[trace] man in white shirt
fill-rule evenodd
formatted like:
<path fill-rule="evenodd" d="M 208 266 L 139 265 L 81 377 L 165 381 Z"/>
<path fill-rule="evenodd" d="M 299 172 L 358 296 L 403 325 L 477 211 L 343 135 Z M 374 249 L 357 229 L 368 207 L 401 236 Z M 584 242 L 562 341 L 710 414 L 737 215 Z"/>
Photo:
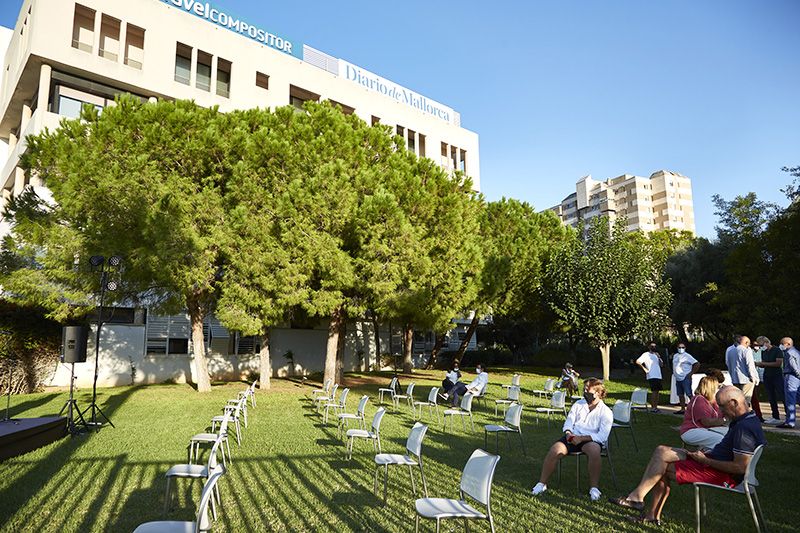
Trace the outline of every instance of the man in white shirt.
<path fill-rule="evenodd" d="M 659 354 L 655 343 L 650 343 L 647 352 L 645 352 L 636 360 L 636 364 L 645 372 L 646 378 L 650 386 L 651 394 L 651 412 L 657 413 L 660 412 L 658 408 L 659 394 L 662 387 L 662 378 L 661 367 L 663 363 Z"/>
<path fill-rule="evenodd" d="M 452 397 L 451 402 L 452 406 L 457 406 L 459 402 L 459 397 L 467 393 L 470 393 L 476 396 L 480 395 L 488 385 L 488 375 L 483 364 L 481 363 L 476 365 L 476 377 L 469 385 L 465 385 L 462 381 L 458 381 L 449 392 L 442 395 L 446 400 Z"/>
<path fill-rule="evenodd" d="M 750 406 L 754 389 L 760 381 L 750 345 L 750 339 L 746 336 L 737 336 L 738 342 L 736 346 L 729 347 L 726 353 L 726 364 L 731 377 L 732 383 L 744 393 L 748 406 Z"/>
<path fill-rule="evenodd" d="M 589 378 L 584 383 L 583 398 L 574 403 L 563 426 L 564 436 L 552 445 L 544 460 L 539 481 L 532 489 L 532 494 L 536 496 L 547 490 L 547 482 L 557 466 L 560 459 L 569 453 L 582 452 L 587 456 L 590 482 L 589 496 L 592 502 L 600 499 L 601 493 L 598 487 L 601 470 L 601 451 L 606 445 L 613 423 L 613 411 L 602 401 L 606 396 L 606 390 L 602 381 L 596 378 Z"/>
<path fill-rule="evenodd" d="M 685 412 L 686 403 L 690 400 L 693 394 L 692 387 L 692 374 L 699 370 L 699 362 L 690 354 L 686 352 L 686 348 L 684 343 L 679 343 L 677 347 L 677 352 L 673 356 L 673 373 L 676 383 L 676 391 L 679 398 L 680 405 L 680 409 L 676 414 L 683 415 Z"/>

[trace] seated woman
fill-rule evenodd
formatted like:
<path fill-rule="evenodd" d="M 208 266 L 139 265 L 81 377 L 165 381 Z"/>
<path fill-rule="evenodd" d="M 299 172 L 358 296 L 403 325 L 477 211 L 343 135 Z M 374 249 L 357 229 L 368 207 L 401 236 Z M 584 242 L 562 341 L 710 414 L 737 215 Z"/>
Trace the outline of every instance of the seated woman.
<path fill-rule="evenodd" d="M 568 362 L 563 368 L 558 387 L 567 389 L 567 394 L 570 396 L 574 395 L 577 391 L 578 378 L 581 377 L 579 373 L 573 369 L 572 364 Z"/>
<path fill-rule="evenodd" d="M 613 412 L 603 401 L 607 392 L 601 379 L 591 378 L 584 381 L 583 398 L 574 403 L 563 426 L 564 436 L 552 445 L 544 460 L 539 481 L 532 489 L 532 495 L 538 495 L 547 490 L 547 481 L 554 471 L 560 459 L 567 454 L 580 451 L 587 455 L 590 483 L 589 495 L 592 502 L 601 499 L 601 493 L 598 487 L 601 469 L 601 451 L 606 445 L 613 423 Z"/>
<path fill-rule="evenodd" d="M 444 393 L 448 393 L 459 380 L 461 376 L 459 369 L 459 362 L 456 358 L 452 364 L 451 368 L 446 374 L 445 378 L 442 382 L 442 388 Z"/>
<path fill-rule="evenodd" d="M 721 384 L 713 377 L 707 376 L 701 379 L 693 397 L 687 406 L 683 422 L 680 428 L 680 436 L 684 443 L 706 449 L 711 449 L 722 440 L 728 429 L 725 425 L 725 419 L 716 403 L 715 396 Z"/>

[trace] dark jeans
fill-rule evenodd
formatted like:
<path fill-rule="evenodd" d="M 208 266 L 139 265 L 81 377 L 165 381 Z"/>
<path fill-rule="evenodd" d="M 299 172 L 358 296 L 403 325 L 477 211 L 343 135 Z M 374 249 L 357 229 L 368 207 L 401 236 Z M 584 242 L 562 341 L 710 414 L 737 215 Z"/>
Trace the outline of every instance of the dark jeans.
<path fill-rule="evenodd" d="M 782 403 L 784 399 L 784 382 L 782 376 L 775 376 L 765 375 L 762 384 L 765 391 L 766 391 L 771 408 L 773 418 L 781 420 L 778 406 L 780 401 Z"/>
<path fill-rule="evenodd" d="M 446 378 L 442 381 L 442 386 L 443 392 L 448 393 L 450 392 L 454 385 L 452 381 L 450 379 Z"/>
<path fill-rule="evenodd" d="M 449 392 L 451 396 L 451 403 L 455 408 L 459 403 L 459 397 L 463 395 L 467 392 L 467 387 L 462 381 L 458 381 L 452 388 Z"/>

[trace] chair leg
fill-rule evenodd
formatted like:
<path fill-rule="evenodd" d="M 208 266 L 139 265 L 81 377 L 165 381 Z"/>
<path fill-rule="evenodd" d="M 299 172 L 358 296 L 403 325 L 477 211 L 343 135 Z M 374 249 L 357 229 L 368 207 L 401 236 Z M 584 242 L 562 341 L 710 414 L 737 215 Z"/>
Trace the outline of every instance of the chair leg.
<path fill-rule="evenodd" d="M 490 529 L 492 533 L 495 533 L 495 528 L 492 515 L 490 513 L 488 517 L 488 518 L 490 526 Z"/>
<path fill-rule="evenodd" d="M 388 463 L 385 465 L 384 480 L 384 485 L 383 498 L 385 504 L 387 500 L 387 496 L 388 474 L 389 466 Z"/>
<path fill-rule="evenodd" d="M 462 430 L 465 431 L 466 431 L 466 426 L 463 414 L 462 416 L 460 416 L 460 417 L 462 421 Z"/>
<path fill-rule="evenodd" d="M 416 497 L 416 493 L 415 482 L 413 474 L 413 469 L 411 465 L 409 463 L 408 468 L 411 481 L 412 491 L 413 495 Z"/>
<path fill-rule="evenodd" d="M 635 450 L 638 454 L 638 445 L 636 441 L 634 432 L 633 427 L 634 426 L 630 425 L 629 426 L 631 433 L 633 442 L 635 447 Z"/>
<path fill-rule="evenodd" d="M 762 508 L 755 488 L 751 487 L 750 489 L 752 493 L 758 513 L 762 526 L 763 530 L 766 531 L 766 523 L 763 514 Z"/>
<path fill-rule="evenodd" d="M 700 487 L 696 485 L 694 486 L 695 498 L 696 524 L 696 532 L 699 533 L 701 532 L 701 512 L 700 491 Z"/>
<path fill-rule="evenodd" d="M 440 533 L 440 520 L 437 516 L 436 521 L 436 530 L 435 528 L 436 533 Z"/>
<path fill-rule="evenodd" d="M 415 517 L 415 533 L 418 533 L 419 531 L 419 517 L 418 513 Z"/>
<path fill-rule="evenodd" d="M 523 455 L 526 456 L 526 451 L 523 437 L 522 436 L 521 431 L 518 432 L 520 438 L 521 444 L 523 451 Z"/>
<path fill-rule="evenodd" d="M 580 471 L 581 455 L 577 455 L 576 458 L 576 488 L 579 493 L 580 491 Z"/>
<path fill-rule="evenodd" d="M 472 415 L 471 411 L 469 415 L 471 427 L 471 432 L 474 433 L 474 421 Z"/>
<path fill-rule="evenodd" d="M 428 494 L 426 481 L 422 464 L 422 460 L 420 456 L 419 466 L 423 485 L 423 489 L 425 497 L 428 497 Z"/>
<path fill-rule="evenodd" d="M 486 449 L 487 445 L 488 431 L 485 430 L 484 435 L 484 449 Z"/>
<path fill-rule="evenodd" d="M 607 448 L 606 451 L 606 456 L 609 463 L 610 471 L 611 471 L 612 479 L 615 489 L 617 489 L 617 482 L 615 472 L 611 455 L 611 453 Z"/>
<path fill-rule="evenodd" d="M 166 480 L 166 489 L 164 505 L 164 509 L 163 511 L 165 515 L 168 513 L 169 507 L 170 494 L 171 482 L 171 477 L 167 477 Z"/>
<path fill-rule="evenodd" d="M 761 528 L 757 512 L 751 495 L 747 491 L 745 494 L 747 498 L 749 507 L 758 533 L 761 533 Z"/>
<path fill-rule="evenodd" d="M 379 465 L 376 464 L 374 475 L 373 492 L 377 497 L 377 485 L 378 477 Z"/>

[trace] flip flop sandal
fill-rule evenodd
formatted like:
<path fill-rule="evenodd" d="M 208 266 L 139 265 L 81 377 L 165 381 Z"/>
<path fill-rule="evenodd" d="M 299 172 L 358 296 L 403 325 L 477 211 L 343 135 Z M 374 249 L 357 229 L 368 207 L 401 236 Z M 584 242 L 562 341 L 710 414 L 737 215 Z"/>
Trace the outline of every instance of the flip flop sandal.
<path fill-rule="evenodd" d="M 608 501 L 616 505 L 634 510 L 641 511 L 644 509 L 644 502 L 638 502 L 630 500 L 624 497 L 618 497 L 616 498 L 609 498 Z"/>

